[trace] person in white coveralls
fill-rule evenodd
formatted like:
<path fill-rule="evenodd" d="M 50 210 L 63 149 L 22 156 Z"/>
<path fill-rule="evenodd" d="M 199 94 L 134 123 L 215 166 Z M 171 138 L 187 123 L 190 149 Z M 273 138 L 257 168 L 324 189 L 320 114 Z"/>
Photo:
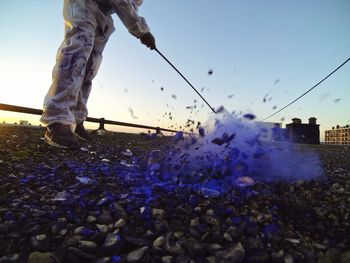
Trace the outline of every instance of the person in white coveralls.
<path fill-rule="evenodd" d="M 52 84 L 44 100 L 43 111 L 41 118 L 41 122 L 46 125 L 45 141 L 49 144 L 61 148 L 65 148 L 76 149 L 80 147 L 76 137 L 85 140 L 90 140 L 91 138 L 84 127 L 84 121 L 88 114 L 87 103 L 91 89 L 93 79 L 96 75 L 102 60 L 102 53 L 110 36 L 115 30 L 111 14 L 116 13 L 131 34 L 137 38 L 150 49 L 155 49 L 155 39 L 151 33 L 145 19 L 138 14 L 138 7 L 142 4 L 143 0 L 64 0 L 63 14 L 65 22 L 65 36 L 63 41 L 57 52 L 56 63 L 53 70 L 52 77 Z"/>

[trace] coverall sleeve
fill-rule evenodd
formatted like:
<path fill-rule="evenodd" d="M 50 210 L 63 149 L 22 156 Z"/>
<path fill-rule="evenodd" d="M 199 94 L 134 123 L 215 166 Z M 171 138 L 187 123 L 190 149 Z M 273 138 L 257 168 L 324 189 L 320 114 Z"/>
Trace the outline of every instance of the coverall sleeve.
<path fill-rule="evenodd" d="M 110 0 L 110 3 L 113 9 L 118 16 L 126 27 L 130 33 L 138 38 L 140 38 L 146 33 L 150 31 L 150 30 L 144 18 L 138 15 L 138 7 L 134 0 Z"/>

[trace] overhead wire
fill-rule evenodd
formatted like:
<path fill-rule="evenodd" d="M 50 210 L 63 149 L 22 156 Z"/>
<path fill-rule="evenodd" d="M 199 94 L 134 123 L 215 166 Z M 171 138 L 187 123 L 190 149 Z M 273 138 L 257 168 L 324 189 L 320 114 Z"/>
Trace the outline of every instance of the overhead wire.
<path fill-rule="evenodd" d="M 334 70 L 325 77 L 320 81 L 308 90 L 289 103 L 277 111 L 268 116 L 263 119 L 263 121 L 268 119 L 273 116 L 277 114 L 288 107 L 293 104 L 300 99 L 310 92 L 318 86 L 324 81 L 332 75 L 347 63 L 350 59 L 350 57 L 346 60 Z"/>

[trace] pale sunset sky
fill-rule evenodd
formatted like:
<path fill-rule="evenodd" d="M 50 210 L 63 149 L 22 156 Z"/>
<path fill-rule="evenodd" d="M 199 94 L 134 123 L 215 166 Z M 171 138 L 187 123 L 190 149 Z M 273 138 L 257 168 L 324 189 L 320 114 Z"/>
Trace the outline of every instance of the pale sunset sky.
<path fill-rule="evenodd" d="M 156 40 L 157 48 L 189 79 L 215 109 L 222 105 L 231 112 L 254 113 L 259 121 L 281 108 L 299 96 L 327 75 L 350 56 L 350 0 L 265 0 L 224 0 L 220 1 L 198 0 L 145 0 L 138 13 L 146 19 Z M 113 15 L 116 30 L 107 45 L 100 70 L 93 83 L 93 87 L 88 104 L 89 116 L 99 118 L 165 127 L 184 125 L 188 118 L 203 122 L 212 114 L 210 110 L 187 84 L 155 51 L 150 51 L 127 31 L 116 15 Z M 63 21 L 62 12 L 63 0 L 14 0 L 8 1 L 0 0 L 0 103 L 41 109 L 45 95 L 51 83 L 51 75 L 57 49 L 63 39 Z M 306 123 L 309 117 L 316 117 L 321 129 L 321 139 L 325 130 L 338 124 L 342 126 L 350 123 L 350 62 L 305 97 L 267 121 L 272 122 L 290 123 L 292 118 L 297 117 Z M 28 120 L 33 124 L 39 124 L 39 116 L 0 111 L 0 121 L 17 122 L 21 119 Z M 194 104 L 196 99 L 198 113 L 185 108 Z M 168 119 L 169 111 L 174 119 Z M 207 74 L 211 69 L 213 74 Z"/>

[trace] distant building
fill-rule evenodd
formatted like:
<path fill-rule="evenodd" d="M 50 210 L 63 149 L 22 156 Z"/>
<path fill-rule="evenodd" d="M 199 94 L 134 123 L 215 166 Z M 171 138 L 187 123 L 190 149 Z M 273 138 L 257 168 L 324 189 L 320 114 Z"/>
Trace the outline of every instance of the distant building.
<path fill-rule="evenodd" d="M 301 119 L 297 118 L 293 118 L 291 123 L 286 125 L 286 136 L 287 134 L 288 141 L 295 143 L 310 144 L 320 144 L 320 139 L 319 124 L 316 124 L 316 118 L 312 117 L 310 118 L 309 119 L 309 123 L 302 123 Z"/>
<path fill-rule="evenodd" d="M 348 125 L 341 127 L 338 124 L 336 127 L 332 127 L 332 130 L 326 130 L 325 133 L 325 143 L 328 144 L 335 144 L 346 145 L 350 145 L 350 126 Z"/>
<path fill-rule="evenodd" d="M 281 134 L 283 129 L 281 129 L 281 125 L 280 123 L 266 122 L 255 122 L 258 127 L 260 128 L 261 134 L 259 138 L 262 141 L 268 142 L 275 141 L 280 141 Z"/>

